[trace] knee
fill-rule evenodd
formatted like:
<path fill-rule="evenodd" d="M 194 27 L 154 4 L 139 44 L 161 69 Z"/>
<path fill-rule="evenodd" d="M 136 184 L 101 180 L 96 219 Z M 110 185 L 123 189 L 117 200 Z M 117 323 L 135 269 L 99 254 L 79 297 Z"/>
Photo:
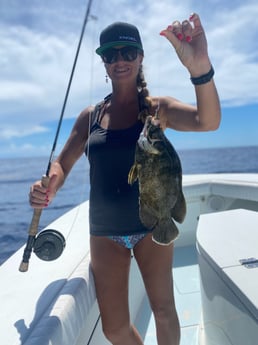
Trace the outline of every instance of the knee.
<path fill-rule="evenodd" d="M 177 313 L 175 307 L 172 303 L 170 305 L 168 302 L 168 304 L 156 306 L 153 306 L 152 309 L 156 322 L 164 325 L 167 324 L 168 326 L 171 325 L 171 322 L 178 322 L 178 318 Z"/>
<path fill-rule="evenodd" d="M 162 344 L 162 338 L 164 342 L 164 343 L 168 343 L 172 345 L 179 345 L 180 341 L 180 328 L 178 316 L 175 307 L 173 303 L 170 304 L 157 306 L 153 308 L 153 313 L 155 318 L 157 334 L 158 340 L 159 338 Z"/>
<path fill-rule="evenodd" d="M 108 328 L 108 327 L 103 326 L 102 329 L 103 333 L 105 337 L 110 343 L 115 344 L 119 339 L 119 337 L 117 333 L 118 330 Z"/>
<path fill-rule="evenodd" d="M 111 327 L 103 325 L 102 329 L 105 336 L 108 341 L 113 344 L 121 344 L 123 343 L 123 339 L 127 339 L 124 337 L 126 337 L 128 332 L 126 327 Z"/>

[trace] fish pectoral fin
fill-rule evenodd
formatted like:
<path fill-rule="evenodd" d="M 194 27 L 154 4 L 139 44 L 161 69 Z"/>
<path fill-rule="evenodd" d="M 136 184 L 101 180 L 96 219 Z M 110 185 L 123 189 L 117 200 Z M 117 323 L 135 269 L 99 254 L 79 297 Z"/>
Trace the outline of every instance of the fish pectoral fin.
<path fill-rule="evenodd" d="M 128 184 L 132 185 L 137 179 L 138 177 L 138 169 L 137 164 L 134 164 L 131 168 L 128 175 Z"/>
<path fill-rule="evenodd" d="M 170 217 L 169 219 L 161 220 L 157 223 L 153 230 L 152 236 L 152 240 L 156 243 L 160 245 L 168 245 L 172 243 L 178 237 L 179 233 L 178 229 L 174 222 Z"/>

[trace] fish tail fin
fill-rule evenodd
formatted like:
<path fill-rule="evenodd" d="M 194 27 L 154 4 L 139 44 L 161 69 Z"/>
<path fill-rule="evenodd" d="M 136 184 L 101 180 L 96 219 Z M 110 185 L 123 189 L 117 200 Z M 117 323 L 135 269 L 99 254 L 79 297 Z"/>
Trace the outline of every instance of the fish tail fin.
<path fill-rule="evenodd" d="M 152 240 L 156 243 L 160 245 L 168 245 L 175 241 L 179 234 L 178 228 L 172 219 L 171 217 L 170 219 L 162 220 L 156 224 L 156 225 L 153 230 L 152 236 Z"/>

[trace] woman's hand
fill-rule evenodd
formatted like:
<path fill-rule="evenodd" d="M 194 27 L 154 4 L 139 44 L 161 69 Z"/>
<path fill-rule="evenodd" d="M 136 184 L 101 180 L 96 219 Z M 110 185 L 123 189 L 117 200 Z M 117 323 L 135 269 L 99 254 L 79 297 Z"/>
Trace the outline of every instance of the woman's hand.
<path fill-rule="evenodd" d="M 209 71 L 211 66 L 208 55 L 207 42 L 204 30 L 201 23 L 200 19 L 198 15 L 194 13 L 190 16 L 189 20 L 184 20 L 183 22 L 175 21 L 164 30 L 161 31 L 160 35 L 164 36 L 168 39 L 175 49 L 178 56 L 182 63 L 189 71 L 192 77 L 197 77 L 207 73 Z"/>
<path fill-rule="evenodd" d="M 47 207 L 51 201 L 52 201 L 56 194 L 57 188 L 57 176 L 58 175 L 54 174 L 50 177 L 47 187 L 43 186 L 42 181 L 37 181 L 31 186 L 29 194 L 29 200 L 30 204 L 33 208 L 37 208 L 39 209 Z"/>

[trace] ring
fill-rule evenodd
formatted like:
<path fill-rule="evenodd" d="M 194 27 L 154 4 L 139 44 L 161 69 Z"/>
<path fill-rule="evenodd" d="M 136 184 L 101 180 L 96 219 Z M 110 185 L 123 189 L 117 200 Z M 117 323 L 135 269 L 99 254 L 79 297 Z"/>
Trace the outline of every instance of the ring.
<path fill-rule="evenodd" d="M 186 25 L 190 24 L 188 20 L 184 20 L 182 23 L 182 25 L 186 26 Z"/>
<path fill-rule="evenodd" d="M 180 22 L 177 20 L 173 22 L 172 25 L 175 26 L 180 26 Z"/>

